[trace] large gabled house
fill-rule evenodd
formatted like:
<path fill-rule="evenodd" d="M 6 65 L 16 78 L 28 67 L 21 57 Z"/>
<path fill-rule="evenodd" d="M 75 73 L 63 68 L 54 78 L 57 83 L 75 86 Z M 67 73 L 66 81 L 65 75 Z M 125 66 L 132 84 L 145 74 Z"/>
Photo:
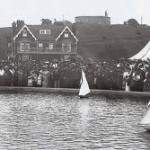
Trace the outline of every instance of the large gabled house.
<path fill-rule="evenodd" d="M 46 59 L 50 60 L 57 59 L 62 59 L 60 58 L 67 59 L 71 56 L 75 56 L 77 53 L 77 48 L 78 40 L 77 38 L 68 26 L 58 26 L 53 24 L 51 25 L 24 25 L 17 33 L 13 38 L 13 55 L 15 55 L 16 56 L 18 60 L 26 60 L 33 59 L 37 60 Z"/>

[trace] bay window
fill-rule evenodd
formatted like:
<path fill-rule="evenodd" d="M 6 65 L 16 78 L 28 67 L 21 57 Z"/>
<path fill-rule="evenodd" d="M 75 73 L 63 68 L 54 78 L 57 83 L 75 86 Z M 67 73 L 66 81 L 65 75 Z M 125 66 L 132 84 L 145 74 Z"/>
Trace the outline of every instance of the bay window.
<path fill-rule="evenodd" d="M 30 43 L 20 43 L 20 51 L 29 51 L 30 49 Z"/>
<path fill-rule="evenodd" d="M 62 51 L 65 52 L 71 52 L 71 43 L 65 42 L 63 43 L 62 44 Z"/>

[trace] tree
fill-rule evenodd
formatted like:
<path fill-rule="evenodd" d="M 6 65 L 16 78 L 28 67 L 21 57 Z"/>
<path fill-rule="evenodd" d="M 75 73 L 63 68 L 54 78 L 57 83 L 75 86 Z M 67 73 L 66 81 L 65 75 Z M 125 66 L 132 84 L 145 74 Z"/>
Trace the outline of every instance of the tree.
<path fill-rule="evenodd" d="M 133 19 L 129 19 L 127 22 L 128 25 L 133 27 L 137 27 L 139 24 L 137 20 L 132 18 Z"/>
<path fill-rule="evenodd" d="M 129 23 L 126 21 L 124 21 L 124 25 L 127 25 Z"/>
<path fill-rule="evenodd" d="M 49 19 L 43 19 L 45 18 L 41 19 L 42 23 L 40 24 L 45 25 L 51 25 L 52 23 L 53 22 Z"/>
<path fill-rule="evenodd" d="M 62 21 L 56 21 L 55 20 L 54 25 L 59 26 L 64 26 L 64 22 Z"/>
<path fill-rule="evenodd" d="M 72 26 L 72 22 L 68 20 L 65 20 L 63 21 L 64 25 L 68 26 Z"/>

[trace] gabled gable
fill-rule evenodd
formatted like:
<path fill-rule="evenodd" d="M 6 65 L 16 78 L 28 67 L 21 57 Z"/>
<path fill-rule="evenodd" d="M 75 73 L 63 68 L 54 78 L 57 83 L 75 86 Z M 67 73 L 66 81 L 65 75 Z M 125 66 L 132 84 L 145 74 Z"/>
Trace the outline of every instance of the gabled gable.
<path fill-rule="evenodd" d="M 78 41 L 78 40 L 76 36 L 74 34 L 70 29 L 68 26 L 66 26 L 59 35 L 56 39 L 57 42 L 58 40 L 61 36 L 62 34 L 63 36 L 63 34 L 67 29 L 69 31 L 72 36 L 73 36 L 77 43 Z"/>
<path fill-rule="evenodd" d="M 24 28 L 25 29 L 26 27 L 27 30 L 35 40 L 36 41 L 37 40 L 33 33 L 31 32 L 27 25 L 24 25 L 14 37 L 13 39 L 16 40 L 16 38 L 20 35 Z"/>

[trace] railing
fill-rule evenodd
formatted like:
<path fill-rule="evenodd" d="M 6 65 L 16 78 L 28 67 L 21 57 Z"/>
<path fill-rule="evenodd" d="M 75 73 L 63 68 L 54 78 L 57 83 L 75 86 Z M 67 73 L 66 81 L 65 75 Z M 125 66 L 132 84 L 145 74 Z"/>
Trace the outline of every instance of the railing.
<path fill-rule="evenodd" d="M 19 54 L 23 53 L 34 54 L 55 54 L 53 53 L 58 54 L 76 54 L 76 49 L 74 48 L 71 49 L 71 52 L 67 52 L 66 50 L 66 52 L 61 50 L 63 49 L 62 48 L 58 48 L 56 49 L 50 50 L 46 48 L 38 49 L 40 48 L 36 49 L 38 48 L 31 48 L 27 50 L 20 50 L 20 48 L 17 48 L 17 53 L 21 53 Z"/>

